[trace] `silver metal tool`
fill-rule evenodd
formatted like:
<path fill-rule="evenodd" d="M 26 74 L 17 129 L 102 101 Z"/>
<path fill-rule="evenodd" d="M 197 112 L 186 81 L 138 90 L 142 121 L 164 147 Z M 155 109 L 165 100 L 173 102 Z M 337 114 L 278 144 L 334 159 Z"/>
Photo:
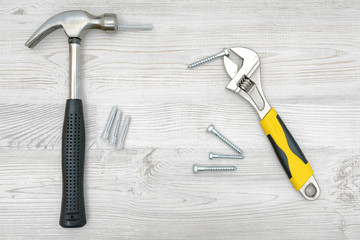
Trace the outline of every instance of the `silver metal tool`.
<path fill-rule="evenodd" d="M 113 106 L 107 120 L 102 136 L 102 138 L 107 139 L 109 138 L 111 128 L 113 124 L 117 110 L 117 107 L 115 106 Z"/>
<path fill-rule="evenodd" d="M 110 138 L 109 140 L 110 144 L 115 144 L 117 139 L 117 135 L 119 130 L 121 121 L 122 113 L 120 110 L 117 110 L 114 121 L 114 123 L 111 129 Z"/>
<path fill-rule="evenodd" d="M 130 116 L 126 116 L 120 133 L 116 146 L 117 149 L 122 150 L 124 147 L 126 137 L 129 127 L 131 119 L 131 117 Z"/>
<path fill-rule="evenodd" d="M 215 129 L 213 124 L 212 124 L 207 128 L 207 132 L 212 133 L 219 138 L 225 143 L 233 149 L 240 154 L 243 154 L 243 152 L 240 148 L 235 145 L 221 134 L 220 132 Z"/>
<path fill-rule="evenodd" d="M 220 158 L 221 159 L 244 159 L 244 156 L 240 155 L 223 155 L 211 153 L 209 153 L 209 159 L 211 160 L 216 158 L 216 159 Z"/>
<path fill-rule="evenodd" d="M 84 186 L 83 182 L 84 178 L 85 146 L 85 130 L 83 108 L 79 92 L 79 72 L 80 50 L 81 42 L 86 32 L 91 29 L 99 29 L 104 31 L 113 33 L 119 30 L 129 30 L 150 29 L 147 25 L 138 27 L 123 27 L 119 28 L 116 15 L 107 13 L 100 16 L 94 16 L 85 11 L 76 10 L 72 11 L 63 12 L 52 17 L 42 24 L 28 40 L 24 45 L 30 48 L 34 47 L 49 34 L 58 29 L 62 28 L 68 38 L 70 58 L 69 71 L 69 98 L 66 103 L 62 140 L 62 167 L 63 185 L 62 201 L 60 217 L 60 225 L 63 227 L 81 227 L 86 224 L 86 220 L 84 194 Z"/>
<path fill-rule="evenodd" d="M 197 173 L 201 171 L 233 171 L 237 169 L 235 166 L 200 166 L 195 164 L 194 166 L 193 164 L 193 172 L 196 173 Z"/>
<path fill-rule="evenodd" d="M 266 99 L 263 93 L 262 86 L 261 86 L 259 66 L 260 66 L 260 60 L 257 54 L 253 51 L 249 49 L 243 48 L 232 48 L 230 49 L 243 59 L 243 64 L 241 68 L 231 60 L 227 57 L 224 57 L 224 65 L 227 72 L 232 79 L 232 81 L 227 85 L 227 89 L 228 89 L 238 94 L 246 99 L 255 109 L 259 113 L 260 118 L 264 118 L 265 115 L 269 112 L 271 108 Z M 245 76 L 251 76 L 251 80 Z"/>
<path fill-rule="evenodd" d="M 70 63 L 70 70 L 69 68 L 70 76 L 70 99 L 79 99 L 79 61 L 81 40 L 89 29 L 99 29 L 104 31 L 113 33 L 117 31 L 128 30 L 148 30 L 152 29 L 152 25 L 148 24 L 138 25 L 120 25 L 119 28 L 116 14 L 108 13 L 98 16 L 92 15 L 85 11 L 76 10 L 72 11 L 63 12 L 54 16 L 49 19 L 41 26 L 37 30 L 28 40 L 24 45 L 30 48 L 35 47 L 41 40 L 54 31 L 60 28 L 63 28 L 65 33 L 69 39 Z"/>
<path fill-rule="evenodd" d="M 230 49 L 232 52 L 243 60 L 241 67 L 234 62 L 228 57 L 224 55 L 224 65 L 227 72 L 231 79 L 230 83 L 227 86 L 227 88 L 245 98 L 255 109 L 261 119 L 260 123 L 272 145 L 281 164 L 289 178 L 295 189 L 301 193 L 306 200 L 314 200 L 320 195 L 320 189 L 313 175 L 313 171 L 300 148 L 280 117 L 273 108 L 271 108 L 264 95 L 261 84 L 260 77 L 260 59 L 257 53 L 251 49 L 240 47 Z"/>
<path fill-rule="evenodd" d="M 189 65 L 188 64 L 188 68 L 193 68 L 197 66 L 213 60 L 220 57 L 227 56 L 229 55 L 229 52 L 227 48 L 224 48 L 222 51 L 216 54 L 201 60 L 195 62 Z"/>

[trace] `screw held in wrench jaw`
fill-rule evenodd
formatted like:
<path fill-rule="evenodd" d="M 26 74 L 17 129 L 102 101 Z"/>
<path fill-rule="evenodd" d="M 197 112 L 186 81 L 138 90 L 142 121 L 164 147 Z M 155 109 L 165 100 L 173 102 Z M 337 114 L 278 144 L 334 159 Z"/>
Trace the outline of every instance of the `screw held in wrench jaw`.
<path fill-rule="evenodd" d="M 220 52 L 216 54 L 201 60 L 195 62 L 189 65 L 188 64 L 188 68 L 193 68 L 197 66 L 205 63 L 220 57 L 225 56 L 229 56 L 229 50 L 226 48 L 224 48 L 223 51 Z"/>

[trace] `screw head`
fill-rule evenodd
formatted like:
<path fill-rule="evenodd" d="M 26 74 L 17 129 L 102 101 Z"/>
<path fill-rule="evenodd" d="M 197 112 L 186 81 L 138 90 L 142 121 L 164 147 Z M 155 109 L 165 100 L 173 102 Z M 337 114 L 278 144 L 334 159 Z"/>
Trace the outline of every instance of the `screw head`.
<path fill-rule="evenodd" d="M 211 151 L 209 154 L 209 158 L 212 159 L 213 159 L 213 153 Z"/>
<path fill-rule="evenodd" d="M 198 172 L 198 166 L 197 165 L 193 165 L 193 172 L 196 173 Z"/>
<path fill-rule="evenodd" d="M 225 56 L 229 56 L 229 50 L 226 48 L 224 48 L 223 51 L 225 54 Z"/>
<path fill-rule="evenodd" d="M 207 132 L 212 132 L 213 128 L 214 130 L 214 125 L 212 124 L 207 128 Z"/>

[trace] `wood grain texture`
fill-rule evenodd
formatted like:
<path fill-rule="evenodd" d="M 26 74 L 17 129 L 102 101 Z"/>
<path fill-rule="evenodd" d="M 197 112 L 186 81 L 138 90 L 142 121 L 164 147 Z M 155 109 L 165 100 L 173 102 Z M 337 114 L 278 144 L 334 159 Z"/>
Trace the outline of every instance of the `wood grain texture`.
<path fill-rule="evenodd" d="M 166 1 L 162 0 L 84 1 L 17 0 L 0 3 L 0 165 L 0 239 L 158 239 L 360 239 L 360 121 L 360 2 L 355 0 L 343 1 L 311 0 L 299 1 L 264 0 L 250 1 Z M 85 176 L 86 202 L 88 224 L 82 229 L 63 229 L 58 225 L 61 196 L 61 166 L 60 161 L 61 133 L 65 102 L 68 95 L 68 44 L 62 30 L 50 34 L 33 51 L 24 46 L 25 41 L 46 19 L 60 12 L 73 9 L 82 9 L 98 15 L 108 12 L 119 13 L 119 20 L 125 23 L 152 23 L 155 28 L 150 32 L 125 32 L 111 35 L 96 31 L 89 32 L 83 40 L 81 62 L 81 94 L 84 102 L 87 137 Z M 259 124 L 255 111 L 242 98 L 224 89 L 229 80 L 220 59 L 192 70 L 185 68 L 188 64 L 227 47 L 242 46 L 258 51 L 262 61 L 262 84 L 270 104 L 275 107 L 303 150 L 314 170 L 322 191 L 319 199 L 313 202 L 306 201 L 292 188 Z M 124 114 L 133 116 L 124 151 L 117 151 L 100 138 L 111 107 L 117 104 Z M 244 150 L 246 158 L 240 161 L 224 160 L 210 162 L 207 157 L 209 152 L 232 153 L 231 149 L 204 131 L 210 122 Z M 239 170 L 229 173 L 208 173 L 193 175 L 191 168 L 194 163 L 236 165 Z"/>

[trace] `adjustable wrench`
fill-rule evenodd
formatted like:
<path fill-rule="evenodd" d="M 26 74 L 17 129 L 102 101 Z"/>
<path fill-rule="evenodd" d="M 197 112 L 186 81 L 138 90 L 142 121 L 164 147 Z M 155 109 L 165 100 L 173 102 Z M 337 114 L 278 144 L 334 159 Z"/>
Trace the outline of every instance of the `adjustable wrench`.
<path fill-rule="evenodd" d="M 232 79 L 226 88 L 244 97 L 254 107 L 261 119 L 260 123 L 271 143 L 282 166 L 294 187 L 298 191 L 308 200 L 314 200 L 320 195 L 320 189 L 313 175 L 313 170 L 293 137 L 275 110 L 271 108 L 264 95 L 260 80 L 260 59 L 257 53 L 247 48 L 237 47 L 230 50 L 244 60 L 242 66 L 240 67 L 226 56 L 224 56 L 224 65 L 228 74 Z"/>

